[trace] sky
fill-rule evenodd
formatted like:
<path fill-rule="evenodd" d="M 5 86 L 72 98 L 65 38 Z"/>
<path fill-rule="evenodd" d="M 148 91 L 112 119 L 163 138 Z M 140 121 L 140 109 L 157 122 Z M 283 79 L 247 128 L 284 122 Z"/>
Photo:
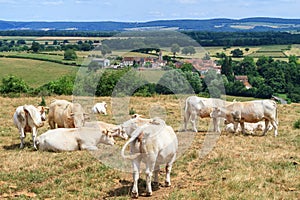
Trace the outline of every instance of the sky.
<path fill-rule="evenodd" d="M 238 19 L 250 17 L 267 17 L 290 18 L 300 18 L 300 0 L 145 0 L 147 1 L 139 0 L 0 0 L 0 20 L 13 21 L 107 21 L 130 22 L 141 22 L 157 20 L 184 19 L 201 19 L 224 18 Z"/>

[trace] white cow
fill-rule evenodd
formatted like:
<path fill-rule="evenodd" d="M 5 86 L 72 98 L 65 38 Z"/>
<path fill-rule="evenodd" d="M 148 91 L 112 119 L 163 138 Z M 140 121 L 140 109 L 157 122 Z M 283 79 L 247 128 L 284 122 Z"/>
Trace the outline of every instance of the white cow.
<path fill-rule="evenodd" d="M 37 137 L 36 141 L 36 145 L 40 151 L 50 151 L 59 152 L 64 151 L 87 150 L 98 150 L 97 144 L 102 143 L 109 145 L 114 145 L 114 140 L 110 132 L 105 129 L 93 128 L 83 127 L 81 128 L 61 128 L 48 130 L 48 131 Z"/>
<path fill-rule="evenodd" d="M 102 114 L 107 115 L 107 106 L 106 102 L 103 101 L 102 103 L 96 103 L 92 108 L 92 113 L 97 114 Z"/>
<path fill-rule="evenodd" d="M 265 128 L 265 122 L 259 121 L 261 122 L 253 123 L 249 123 L 245 122 L 244 125 L 245 131 L 251 134 L 253 134 L 257 131 L 263 131 Z M 225 126 L 225 131 L 231 133 L 235 133 L 234 124 L 232 123 L 230 123 Z M 242 130 L 241 126 L 238 126 L 237 130 L 238 132 L 242 132 Z M 270 125 L 269 124 L 268 131 L 272 130 L 273 127 Z"/>
<path fill-rule="evenodd" d="M 134 114 L 131 119 L 128 120 L 119 125 L 117 128 L 113 129 L 114 134 L 126 134 L 127 136 L 131 136 L 131 135 L 138 127 L 143 125 L 154 120 L 151 119 L 143 118 L 140 116 L 142 115 Z"/>
<path fill-rule="evenodd" d="M 272 100 L 253 100 L 255 101 L 241 102 L 235 102 L 231 104 L 224 107 L 215 108 L 211 114 L 211 117 L 215 118 L 217 117 L 221 117 L 225 118 L 225 123 L 234 123 L 234 130 L 236 133 L 239 122 L 242 128 L 242 133 L 245 134 L 245 127 L 244 122 L 254 123 L 265 120 L 265 128 L 263 134 L 264 136 L 269 129 L 269 123 L 270 121 L 274 129 L 274 135 L 276 136 L 278 135 L 277 106 L 276 102 Z"/>
<path fill-rule="evenodd" d="M 117 125 L 104 122 L 100 121 L 94 121 L 90 122 L 86 122 L 85 124 L 85 127 L 91 127 L 105 129 L 109 130 L 109 131 L 113 132 L 112 136 L 120 137 L 121 138 L 126 140 L 128 139 L 128 135 L 123 131 L 121 131 L 121 129 L 120 125 Z"/>
<path fill-rule="evenodd" d="M 57 124 L 57 128 L 79 128 L 83 126 L 84 126 L 85 120 L 88 119 L 88 116 L 84 111 L 83 107 L 78 103 L 72 103 L 68 101 L 64 100 L 53 100 L 50 105 L 49 108 L 48 121 L 51 129 L 55 129 Z"/>
<path fill-rule="evenodd" d="M 199 116 L 202 118 L 209 118 L 212 111 L 214 107 L 223 107 L 226 105 L 232 103 L 220 99 L 210 98 L 206 98 L 194 96 L 191 96 L 186 99 L 185 106 L 184 125 L 184 129 L 186 132 L 189 120 L 191 121 L 193 128 L 193 132 L 197 132 L 196 124 L 197 116 Z M 220 132 L 219 123 L 219 119 L 214 117 L 213 121 L 214 129 L 215 132 Z"/>
<path fill-rule="evenodd" d="M 45 116 L 44 107 L 39 106 L 41 107 L 36 108 L 35 106 L 31 105 L 26 105 L 22 106 L 18 106 L 13 116 L 14 125 L 18 128 L 20 135 L 21 145 L 20 143 L 20 148 L 24 148 L 24 139 L 26 136 L 26 132 L 32 132 L 33 145 L 36 150 L 35 140 L 38 133 L 37 134 L 37 129 L 43 126 L 45 124 L 41 121 L 45 120 Z"/>
<path fill-rule="evenodd" d="M 126 142 L 121 151 L 122 158 L 130 159 L 132 160 L 134 184 L 132 190 L 132 197 L 138 197 L 138 183 L 140 168 L 140 163 L 143 162 L 146 164 L 146 192 L 147 196 L 152 196 L 151 179 L 154 171 L 154 182 L 158 183 L 158 178 L 159 168 L 161 164 L 166 164 L 166 177 L 165 182 L 167 187 L 171 185 L 170 176 L 172 165 L 176 158 L 176 154 L 178 147 L 178 142 L 177 137 L 172 127 L 166 125 L 162 119 L 155 118 L 152 122 L 147 123 L 137 128 L 132 134 L 130 139 Z M 130 149 L 131 155 L 125 155 L 125 149 L 130 143 Z"/>

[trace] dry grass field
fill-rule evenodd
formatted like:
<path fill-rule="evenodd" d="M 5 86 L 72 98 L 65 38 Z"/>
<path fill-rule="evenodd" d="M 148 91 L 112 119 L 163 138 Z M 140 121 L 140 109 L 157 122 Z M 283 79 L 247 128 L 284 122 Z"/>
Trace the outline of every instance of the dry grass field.
<path fill-rule="evenodd" d="M 271 131 L 264 137 L 257 135 L 235 135 L 224 132 L 219 135 L 207 132 L 210 119 L 200 119 L 198 126 L 199 132 L 195 134 L 190 147 L 174 162 L 171 178 L 172 186 L 169 188 L 163 187 L 164 177 L 164 171 L 161 171 L 160 178 L 161 185 L 155 189 L 152 197 L 145 197 L 145 175 L 142 173 L 139 185 L 141 195 L 139 199 L 223 199 L 237 200 L 244 199 L 300 199 L 300 130 L 293 129 L 293 123 L 300 118 L 300 104 L 291 104 L 289 105 L 278 105 L 279 123 L 279 135 L 276 139 Z M 13 126 L 12 117 L 17 106 L 25 104 L 32 104 L 37 105 L 42 99 L 37 97 L 7 98 L 0 97 L 1 110 L 0 111 L 0 199 L 130 199 L 130 193 L 132 182 L 132 177 L 130 173 L 120 171 L 106 165 L 87 151 L 83 151 L 56 153 L 35 151 L 32 147 L 31 135 L 27 134 L 25 148 L 21 150 L 18 130 Z M 147 117 L 157 108 L 161 109 L 169 125 L 173 126 L 177 132 L 181 127 L 181 104 L 175 96 L 157 96 L 149 98 L 130 97 L 130 108 Z M 108 102 L 108 116 L 97 116 L 98 119 L 108 122 L 114 122 L 111 110 L 111 97 L 98 97 L 94 100 Z M 200 156 L 204 149 L 204 144 L 211 142 L 211 138 L 217 139 L 214 148 L 204 156 Z M 183 143 L 184 137 L 192 137 L 192 133 L 179 132 L 179 144 Z M 71 100 L 71 96 L 45 97 L 48 105 L 53 98 Z M 39 134 L 46 131 L 48 127 L 47 123 L 39 130 Z M 121 147 L 124 141 L 117 140 L 116 145 Z"/>

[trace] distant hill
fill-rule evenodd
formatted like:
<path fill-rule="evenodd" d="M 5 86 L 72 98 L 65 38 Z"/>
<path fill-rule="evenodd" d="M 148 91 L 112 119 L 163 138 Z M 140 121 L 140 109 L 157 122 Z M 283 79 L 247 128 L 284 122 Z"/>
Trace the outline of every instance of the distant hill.
<path fill-rule="evenodd" d="M 256 18 L 234 19 L 223 19 L 191 20 L 163 20 L 144 22 L 112 22 L 108 21 L 102 22 L 30 22 L 8 21 L 0 21 L 0 30 L 68 30 L 91 31 L 121 31 L 135 29 L 166 29 L 185 30 L 208 31 L 296 31 L 300 32 L 300 19 L 290 19 L 274 18 L 258 17 Z"/>

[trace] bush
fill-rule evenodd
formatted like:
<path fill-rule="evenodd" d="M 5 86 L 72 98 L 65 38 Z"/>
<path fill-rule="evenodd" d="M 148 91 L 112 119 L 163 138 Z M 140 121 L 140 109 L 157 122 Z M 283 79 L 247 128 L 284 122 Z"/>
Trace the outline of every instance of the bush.
<path fill-rule="evenodd" d="M 298 120 L 294 122 L 293 127 L 295 129 L 300 129 L 300 119 L 298 119 Z"/>
<path fill-rule="evenodd" d="M 2 84 L 0 88 L 0 92 L 5 94 L 10 93 L 27 93 L 29 91 L 29 87 L 25 82 L 24 80 L 15 76 L 10 75 L 2 79 Z"/>

